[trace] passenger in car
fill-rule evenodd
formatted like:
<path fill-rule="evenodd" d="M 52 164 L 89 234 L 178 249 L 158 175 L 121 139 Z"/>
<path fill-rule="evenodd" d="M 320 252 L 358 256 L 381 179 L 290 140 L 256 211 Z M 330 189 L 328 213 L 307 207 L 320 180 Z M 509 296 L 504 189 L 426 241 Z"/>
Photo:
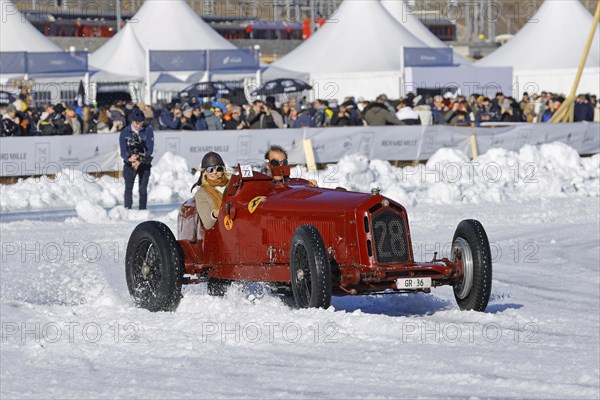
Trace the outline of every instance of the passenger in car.
<path fill-rule="evenodd" d="M 195 194 L 196 209 L 205 229 L 211 229 L 217 221 L 223 197 L 224 190 L 230 179 L 230 175 L 225 172 L 225 164 L 221 156 L 217 153 L 213 152 L 209 152 L 203 158 L 201 164 L 201 174 L 199 180 L 192 188 L 192 191 L 197 185 L 199 187 Z"/>
<path fill-rule="evenodd" d="M 283 147 L 276 145 L 271 145 L 265 154 L 265 159 L 267 163 L 266 170 L 268 175 L 273 176 L 273 183 L 277 185 L 283 184 L 285 180 L 289 179 L 289 177 L 285 178 L 282 176 L 274 176 L 273 171 L 273 167 L 281 166 L 285 166 L 289 165 L 287 151 Z M 318 187 L 317 181 L 312 179 L 308 180 L 310 186 L 314 187 Z"/>
<path fill-rule="evenodd" d="M 287 152 L 283 147 L 276 145 L 271 145 L 265 154 L 265 160 L 267 160 L 267 174 L 272 176 L 274 184 L 281 184 L 284 180 L 284 176 L 273 176 L 273 167 L 282 166 L 288 166 L 288 156 Z"/>

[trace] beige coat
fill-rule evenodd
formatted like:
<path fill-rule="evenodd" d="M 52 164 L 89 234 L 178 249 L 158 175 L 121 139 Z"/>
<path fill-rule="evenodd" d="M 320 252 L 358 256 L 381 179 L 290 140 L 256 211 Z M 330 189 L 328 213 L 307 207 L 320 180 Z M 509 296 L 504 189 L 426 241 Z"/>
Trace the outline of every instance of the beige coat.
<path fill-rule="evenodd" d="M 203 227 L 207 230 L 212 228 L 215 224 L 216 220 L 212 218 L 211 214 L 214 209 L 214 205 L 207 191 L 203 187 L 199 187 L 195 194 L 195 198 L 196 208 L 199 216 L 202 222 Z M 216 187 L 217 190 L 223 192 L 225 187 Z"/>

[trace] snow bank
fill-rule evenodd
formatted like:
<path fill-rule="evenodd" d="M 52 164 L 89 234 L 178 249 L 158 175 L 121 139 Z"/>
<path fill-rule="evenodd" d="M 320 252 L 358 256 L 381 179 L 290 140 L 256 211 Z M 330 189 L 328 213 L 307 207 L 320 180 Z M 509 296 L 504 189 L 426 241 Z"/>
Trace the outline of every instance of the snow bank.
<path fill-rule="evenodd" d="M 558 142 L 537 146 L 525 145 L 518 153 L 500 149 L 492 149 L 471 162 L 461 151 L 440 148 L 426 164 L 401 168 L 392 167 L 388 162 L 377 160 L 369 161 L 365 156 L 355 155 L 345 157 L 338 163 L 319 173 L 319 184 L 324 187 L 335 187 L 340 186 L 352 191 L 367 192 L 378 186 L 383 194 L 406 205 L 427 204 L 435 203 L 440 204 L 494 202 L 509 200 L 525 200 L 540 197 L 585 196 L 600 197 L 600 155 L 582 159 L 573 148 Z M 298 172 L 302 177 L 314 179 L 315 175 L 303 169 Z"/>
<path fill-rule="evenodd" d="M 123 204 L 124 180 L 120 178 L 105 176 L 98 178 L 72 170 L 64 170 L 53 178 L 46 176 L 21 180 L 13 185 L 0 185 L 0 212 L 39 209 L 75 208 L 82 220 L 89 222 L 111 219 L 130 219 L 130 217 L 118 216 L 123 212 L 115 211 L 108 217 L 97 209 L 92 210 L 91 206 L 96 205 L 102 208 L 112 208 Z M 198 180 L 198 175 L 192 175 L 185 159 L 167 152 L 153 168 L 148 187 L 148 197 L 150 203 L 172 203 L 181 201 L 191 197 L 190 188 Z M 134 207 L 137 207 L 138 197 L 138 185 L 136 180 L 133 191 Z"/>
<path fill-rule="evenodd" d="M 408 206 L 434 203 L 438 204 L 500 202 L 510 199 L 520 201 L 540 197 L 581 196 L 600 197 L 600 155 L 582 159 L 575 150 L 562 143 L 550 143 L 539 146 L 526 145 L 517 152 L 500 149 L 492 149 L 472 162 L 460 151 L 448 149 L 439 149 L 426 164 L 401 168 L 392 167 L 387 161 L 371 160 L 359 155 L 348 156 L 318 174 L 299 168 L 292 171 L 293 175 L 318 180 L 320 187 L 344 187 L 352 191 L 367 192 L 378 186 L 385 195 Z M 91 223 L 113 220 L 129 220 L 137 215 L 124 215 L 125 210 L 113 209 L 122 204 L 124 183 L 122 179 L 105 176 L 97 178 L 74 171 L 67 171 L 53 179 L 46 177 L 23 180 L 14 185 L 0 186 L 0 211 L 58 208 L 76 208 L 80 219 Z M 192 175 L 185 159 L 167 152 L 153 168 L 148 190 L 150 203 L 172 203 L 184 201 L 191 197 L 190 188 L 198 178 L 198 174 Z M 137 182 L 134 191 L 134 207 L 137 203 Z M 113 208 L 108 214 L 100 208 Z"/>

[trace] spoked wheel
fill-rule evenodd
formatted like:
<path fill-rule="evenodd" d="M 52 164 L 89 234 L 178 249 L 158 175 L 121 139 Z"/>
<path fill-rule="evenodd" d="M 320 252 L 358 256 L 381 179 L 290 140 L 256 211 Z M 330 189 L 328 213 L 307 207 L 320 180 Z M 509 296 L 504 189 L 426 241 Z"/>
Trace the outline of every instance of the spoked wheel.
<path fill-rule="evenodd" d="M 322 238 L 318 231 L 314 226 L 308 225 L 304 225 L 297 228 L 292 238 L 290 254 L 290 267 L 292 292 L 295 300 L 296 306 L 300 308 L 328 308 L 331 302 L 331 270 L 328 258 Z"/>
<path fill-rule="evenodd" d="M 153 311 L 174 311 L 180 302 L 181 296 L 182 279 L 184 273 L 183 258 L 178 244 L 170 230 L 166 225 L 153 221 L 148 221 L 137 226 L 130 237 L 126 254 L 126 276 L 128 288 L 136 306 Z"/>
<path fill-rule="evenodd" d="M 453 262 L 461 262 L 463 267 L 463 275 L 454 284 L 454 294 L 458 305 L 461 310 L 465 310 L 484 311 L 487 306 L 491 292 L 492 278 L 492 264 L 490 247 L 486 232 L 480 222 L 473 220 L 464 220 L 458 226 L 454 235 L 452 249 L 452 258 Z"/>

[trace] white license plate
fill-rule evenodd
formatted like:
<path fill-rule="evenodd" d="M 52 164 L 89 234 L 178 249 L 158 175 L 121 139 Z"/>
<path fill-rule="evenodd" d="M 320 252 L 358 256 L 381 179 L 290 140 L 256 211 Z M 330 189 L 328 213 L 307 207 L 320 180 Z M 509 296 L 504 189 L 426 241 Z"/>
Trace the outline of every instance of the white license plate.
<path fill-rule="evenodd" d="M 432 280 L 429 276 L 426 278 L 401 278 L 396 280 L 397 289 L 406 290 L 415 290 L 420 289 L 431 288 Z"/>

